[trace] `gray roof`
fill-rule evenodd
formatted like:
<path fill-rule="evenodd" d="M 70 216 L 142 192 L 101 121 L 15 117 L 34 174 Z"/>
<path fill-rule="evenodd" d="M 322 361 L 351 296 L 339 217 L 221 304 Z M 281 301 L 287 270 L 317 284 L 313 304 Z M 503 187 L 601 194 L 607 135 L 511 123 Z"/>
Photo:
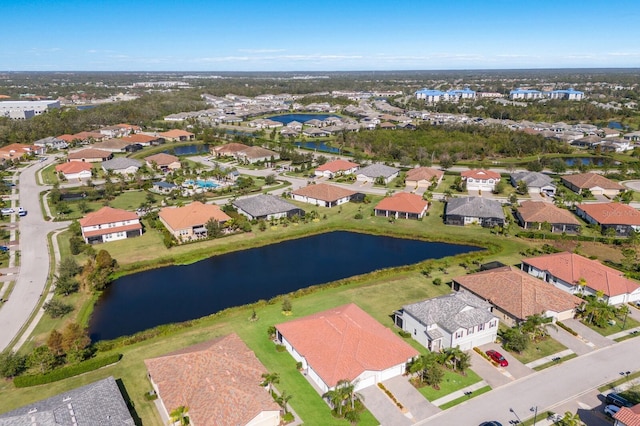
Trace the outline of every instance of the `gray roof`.
<path fill-rule="evenodd" d="M 541 188 L 545 186 L 555 186 L 551 177 L 542 173 L 536 172 L 524 171 L 516 172 L 510 175 L 512 183 L 516 184 L 520 181 L 524 181 L 529 188 Z"/>
<path fill-rule="evenodd" d="M 266 194 L 253 197 L 235 200 L 233 203 L 234 206 L 241 209 L 254 217 L 258 217 L 287 212 L 296 209 L 300 210 L 298 207 L 283 200 L 282 198 Z"/>
<path fill-rule="evenodd" d="M 168 189 L 172 189 L 178 187 L 174 184 L 169 182 L 163 181 L 157 181 L 159 182 L 154 182 L 153 185 L 158 187 Z"/>
<path fill-rule="evenodd" d="M 489 303 L 466 291 L 462 290 L 457 292 L 408 305 L 403 306 L 403 310 L 410 315 L 426 326 L 436 324 L 447 332 L 452 333 L 461 328 L 470 328 L 487 322 L 496 317 L 490 312 L 491 306 Z M 432 334 L 432 329 L 427 333 Z"/>
<path fill-rule="evenodd" d="M 141 167 L 142 162 L 132 159 L 123 157 L 120 157 L 102 162 L 102 168 L 106 170 L 122 170 L 131 167 L 137 167 L 137 168 Z"/>
<path fill-rule="evenodd" d="M 363 168 L 358 171 L 358 174 L 366 176 L 372 178 L 382 177 L 387 178 L 394 174 L 399 172 L 399 169 L 381 164 L 373 164 Z"/>
<path fill-rule="evenodd" d="M 106 426 L 115 425 L 135 425 L 113 376 L 108 378 L 71 390 L 0 415 L 0 426 L 13 426 L 36 425 L 40 426 L 79 425 L 102 425 Z"/>
<path fill-rule="evenodd" d="M 503 210 L 501 205 L 498 201 L 480 197 L 463 197 L 459 198 L 452 198 L 447 201 L 445 216 L 452 215 L 468 217 L 491 218 L 505 218 Z"/>

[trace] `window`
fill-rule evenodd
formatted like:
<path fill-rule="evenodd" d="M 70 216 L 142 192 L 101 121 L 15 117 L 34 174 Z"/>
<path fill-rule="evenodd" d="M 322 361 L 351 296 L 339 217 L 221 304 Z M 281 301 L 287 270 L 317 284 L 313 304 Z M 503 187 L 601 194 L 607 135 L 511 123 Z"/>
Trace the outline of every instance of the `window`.
<path fill-rule="evenodd" d="M 416 329 L 414 329 L 413 334 L 416 335 L 417 333 Z"/>
<path fill-rule="evenodd" d="M 463 337 L 464 333 L 461 329 L 460 331 L 457 331 L 455 335 L 455 338 L 458 339 L 462 337 Z"/>
<path fill-rule="evenodd" d="M 490 328 L 492 328 L 496 326 L 496 321 L 491 321 L 489 325 Z"/>
<path fill-rule="evenodd" d="M 474 332 L 474 328 L 472 327 L 470 328 L 468 328 L 467 333 L 469 335 L 473 334 Z"/>
<path fill-rule="evenodd" d="M 478 331 L 483 331 L 485 327 L 485 325 L 483 324 L 479 324 L 478 327 Z"/>

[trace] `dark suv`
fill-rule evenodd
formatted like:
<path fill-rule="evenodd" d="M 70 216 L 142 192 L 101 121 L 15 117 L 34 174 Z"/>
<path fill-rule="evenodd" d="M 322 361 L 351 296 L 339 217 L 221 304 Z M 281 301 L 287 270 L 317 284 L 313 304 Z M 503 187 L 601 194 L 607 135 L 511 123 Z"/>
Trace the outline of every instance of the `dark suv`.
<path fill-rule="evenodd" d="M 606 395 L 605 400 L 606 404 L 610 405 L 614 405 L 620 407 L 630 407 L 634 405 L 623 397 L 616 393 L 610 393 Z"/>

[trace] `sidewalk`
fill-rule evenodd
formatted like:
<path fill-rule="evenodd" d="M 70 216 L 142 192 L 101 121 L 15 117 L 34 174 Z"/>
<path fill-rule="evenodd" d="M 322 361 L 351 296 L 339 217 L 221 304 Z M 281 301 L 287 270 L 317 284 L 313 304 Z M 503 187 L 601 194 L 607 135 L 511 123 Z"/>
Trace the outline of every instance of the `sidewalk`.
<path fill-rule="evenodd" d="M 533 361 L 525 364 L 527 367 L 532 368 L 548 363 L 553 362 L 557 358 L 562 358 L 566 356 L 570 355 L 574 353 L 571 349 L 566 349 L 566 350 L 547 356 Z"/>
<path fill-rule="evenodd" d="M 483 388 L 489 385 L 483 380 L 467 387 L 451 393 L 431 402 L 434 406 L 440 406 L 445 404 L 456 399 L 463 397 L 469 392 L 473 392 L 474 391 Z M 471 395 L 468 396 L 471 397 Z"/>

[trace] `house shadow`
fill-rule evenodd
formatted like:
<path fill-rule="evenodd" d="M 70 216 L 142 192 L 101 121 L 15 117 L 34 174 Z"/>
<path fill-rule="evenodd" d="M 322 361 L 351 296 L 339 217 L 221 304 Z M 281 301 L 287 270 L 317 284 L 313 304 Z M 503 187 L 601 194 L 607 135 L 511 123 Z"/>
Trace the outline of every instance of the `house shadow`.
<path fill-rule="evenodd" d="M 136 426 L 142 426 L 143 424 L 135 409 L 134 403 L 130 398 L 126 389 L 121 379 L 116 379 L 116 383 L 123 397 L 131 416 L 133 419 Z"/>

